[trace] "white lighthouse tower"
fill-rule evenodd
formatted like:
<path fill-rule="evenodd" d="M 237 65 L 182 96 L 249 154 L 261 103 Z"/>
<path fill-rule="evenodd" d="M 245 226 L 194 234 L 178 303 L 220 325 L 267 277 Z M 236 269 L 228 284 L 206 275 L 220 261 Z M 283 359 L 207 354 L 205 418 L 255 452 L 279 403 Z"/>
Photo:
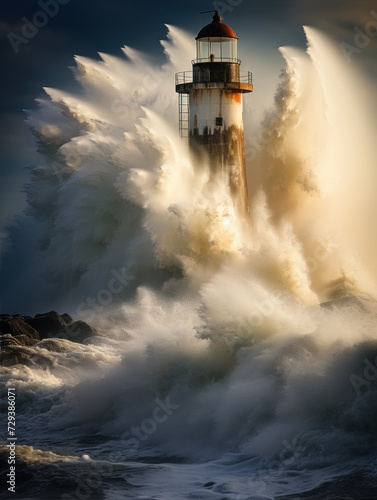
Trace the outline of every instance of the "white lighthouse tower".
<path fill-rule="evenodd" d="M 176 91 L 179 95 L 179 122 L 181 137 L 188 137 L 191 149 L 199 154 L 206 154 L 209 159 L 212 177 L 222 176 L 228 182 L 234 205 L 239 213 L 248 213 L 248 198 L 244 148 L 242 94 L 253 91 L 252 73 L 240 74 L 240 61 L 237 57 L 237 48 L 238 38 L 234 30 L 222 22 L 218 11 L 206 11 L 215 13 L 212 22 L 201 29 L 196 39 L 196 59 L 192 61 L 192 71 L 176 73 Z"/>

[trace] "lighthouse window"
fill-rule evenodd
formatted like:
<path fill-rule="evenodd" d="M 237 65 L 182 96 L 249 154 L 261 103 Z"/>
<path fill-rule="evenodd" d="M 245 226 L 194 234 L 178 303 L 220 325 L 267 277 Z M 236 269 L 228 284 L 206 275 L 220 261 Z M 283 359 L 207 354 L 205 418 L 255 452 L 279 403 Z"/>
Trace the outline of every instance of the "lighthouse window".
<path fill-rule="evenodd" d="M 229 61 L 236 62 L 237 56 L 237 38 L 221 37 L 208 37 L 208 38 L 197 39 L 197 62 L 208 62 Z"/>
<path fill-rule="evenodd" d="M 222 60 L 232 60 L 237 58 L 237 39 L 223 39 L 222 44 Z"/>
<path fill-rule="evenodd" d="M 205 39 L 203 40 L 197 40 L 197 57 L 199 61 L 205 61 L 209 60 L 209 56 L 210 54 L 209 50 L 210 44 L 209 39 Z"/>
<path fill-rule="evenodd" d="M 223 124 L 223 117 L 216 117 L 216 126 L 222 126 Z"/>
<path fill-rule="evenodd" d="M 210 41 L 210 52 L 211 56 L 213 54 L 215 58 L 216 61 L 220 60 L 221 62 L 222 58 L 221 49 L 222 49 L 221 42 L 215 41 Z"/>

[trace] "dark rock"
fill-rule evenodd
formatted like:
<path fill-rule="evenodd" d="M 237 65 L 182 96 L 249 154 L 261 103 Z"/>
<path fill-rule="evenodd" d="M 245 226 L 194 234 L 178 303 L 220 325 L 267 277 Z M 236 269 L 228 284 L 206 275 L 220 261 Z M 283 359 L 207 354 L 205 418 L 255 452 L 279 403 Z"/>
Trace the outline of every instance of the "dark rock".
<path fill-rule="evenodd" d="M 20 325 L 19 321 L 15 329 L 16 333 L 14 334 L 9 333 L 0 335 L 1 352 L 0 353 L 0 366 L 7 367 L 21 363 L 26 365 L 30 365 L 30 353 L 25 346 L 32 346 L 38 341 L 24 334 L 18 334 Z M 14 321 L 9 323 L 14 326 Z M 13 318 L 18 320 L 21 318 Z M 26 328 L 30 328 L 27 324 Z"/>
<path fill-rule="evenodd" d="M 64 320 L 66 325 L 68 325 L 72 323 L 73 323 L 74 320 L 72 318 L 69 314 L 65 313 L 64 312 L 61 316 L 63 320 Z"/>
<path fill-rule="evenodd" d="M 0 337 L 1 348 L 3 349 L 8 346 L 19 346 L 24 344 L 22 344 L 22 340 L 20 341 L 17 337 L 13 336 L 10 334 L 2 334 Z"/>
<path fill-rule="evenodd" d="M 24 320 L 28 324 L 38 332 L 41 340 L 46 338 L 57 337 L 64 331 L 66 324 L 60 315 L 53 311 L 44 315 L 37 314 L 34 318 Z"/>
<path fill-rule="evenodd" d="M 33 326 L 28 324 L 21 316 L 0 315 L 0 334 L 4 335 L 9 334 L 16 337 L 25 336 L 29 338 L 30 340 L 35 342 L 40 339 L 38 332 Z"/>
<path fill-rule="evenodd" d="M 69 343 L 61 339 L 44 339 L 36 344 L 36 347 L 45 349 L 52 352 L 59 352 L 57 353 L 65 352 L 69 351 Z"/>
<path fill-rule="evenodd" d="M 26 346 L 31 346 L 35 345 L 38 340 L 33 339 L 26 335 L 19 335 L 12 338 L 16 339 L 19 343 L 19 345 Z"/>
<path fill-rule="evenodd" d="M 52 311 L 44 313 L 37 314 L 33 317 L 35 318 L 38 318 L 48 316 L 60 316 L 57 312 L 52 310 Z"/>
<path fill-rule="evenodd" d="M 56 311 L 52 311 L 42 314 L 38 314 L 34 317 L 17 315 L 0 314 L 0 340 L 1 346 L 0 359 L 0 363 L 4 368 L 18 364 L 31 365 L 37 365 L 43 367 L 49 367 L 52 363 L 51 355 L 45 355 L 39 350 L 34 349 L 34 347 L 45 349 L 52 352 L 65 352 L 69 350 L 69 341 L 80 343 L 87 339 L 96 335 L 96 331 L 89 325 L 83 321 L 75 321 L 65 312 L 61 317 Z"/>
<path fill-rule="evenodd" d="M 326 309 L 351 308 L 361 311 L 365 313 L 369 313 L 376 314 L 377 310 L 377 304 L 376 300 L 368 296 L 364 295 L 347 295 L 340 298 L 326 302 L 320 304 L 320 306 Z"/>
<path fill-rule="evenodd" d="M 31 364 L 35 366 L 38 366 L 38 368 L 47 368 L 52 366 L 53 364 L 53 360 L 48 356 L 46 356 L 40 353 L 34 353 L 36 352 L 32 353 L 31 352 L 29 359 Z"/>
<path fill-rule="evenodd" d="M 66 338 L 71 341 L 81 343 L 86 339 L 97 334 L 94 329 L 90 325 L 83 321 L 78 320 L 65 327 Z"/>
<path fill-rule="evenodd" d="M 34 349 L 19 345 L 17 338 L 9 335 L 8 338 L 2 338 L 2 347 L 0 355 L 0 365 L 4 367 L 9 367 L 14 365 L 21 364 L 29 366 L 36 365 L 39 367 L 44 368 L 51 366 L 53 362 L 51 358 Z"/>
<path fill-rule="evenodd" d="M 12 366 L 18 364 L 31 365 L 30 353 L 24 348 L 20 346 L 15 346 L 9 345 L 1 350 L 0 357 L 0 362 L 1 366 L 6 367 Z"/>

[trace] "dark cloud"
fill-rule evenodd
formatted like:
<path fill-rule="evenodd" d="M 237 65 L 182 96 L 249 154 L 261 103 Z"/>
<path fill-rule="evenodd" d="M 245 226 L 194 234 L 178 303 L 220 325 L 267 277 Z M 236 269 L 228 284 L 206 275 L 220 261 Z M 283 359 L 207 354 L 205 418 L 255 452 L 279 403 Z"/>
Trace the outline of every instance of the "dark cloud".
<path fill-rule="evenodd" d="M 329 23 L 338 24 L 338 23 L 365 24 L 370 18 L 370 14 L 373 9 L 376 10 L 377 6 L 375 0 L 359 0 L 356 2 L 353 0 L 305 0 L 305 2 L 301 0 L 295 0 L 292 4 L 292 11 L 298 13 L 302 18 L 309 17 L 320 24 L 325 24 L 329 25 Z"/>

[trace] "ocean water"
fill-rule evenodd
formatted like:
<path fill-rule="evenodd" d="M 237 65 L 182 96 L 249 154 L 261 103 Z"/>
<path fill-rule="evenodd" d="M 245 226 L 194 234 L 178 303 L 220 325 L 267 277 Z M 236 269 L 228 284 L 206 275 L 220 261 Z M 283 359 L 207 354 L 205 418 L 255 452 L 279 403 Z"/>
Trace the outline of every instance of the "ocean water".
<path fill-rule="evenodd" d="M 259 125 L 257 132 L 244 127 L 250 198 L 250 222 L 237 219 L 227 185 L 211 182 L 209 168 L 191 157 L 187 144 L 178 137 L 176 97 L 172 83 L 183 62 L 192 59 L 191 37 L 172 26 L 163 44 L 167 62 L 159 68 L 145 55 L 125 46 L 123 59 L 101 53 L 101 62 L 78 57 L 74 75 L 82 87 L 75 94 L 49 88 L 28 119 L 45 160 L 31 167 L 27 214 L 8 230 L 13 244 L 3 258 L 12 274 L 3 307 L 26 313 L 54 309 L 87 320 L 99 334 L 81 345 L 62 338 L 44 341 L 29 349 L 35 363 L 2 368 L 4 414 L 8 389 L 13 387 L 16 395 L 16 493 L 6 492 L 4 498 L 30 499 L 215 499 L 219 500 L 306 499 L 377 499 L 376 454 L 377 374 L 375 224 L 375 118 L 368 103 L 375 89 L 365 76 L 353 72 L 335 45 L 316 29 L 305 28 L 308 44 L 307 52 L 292 48 L 280 49 L 286 62 L 274 101 Z M 9 451 L 6 438 L 1 446 L 3 487 L 7 480 Z M 30 227 L 38 243 L 31 249 Z"/>

